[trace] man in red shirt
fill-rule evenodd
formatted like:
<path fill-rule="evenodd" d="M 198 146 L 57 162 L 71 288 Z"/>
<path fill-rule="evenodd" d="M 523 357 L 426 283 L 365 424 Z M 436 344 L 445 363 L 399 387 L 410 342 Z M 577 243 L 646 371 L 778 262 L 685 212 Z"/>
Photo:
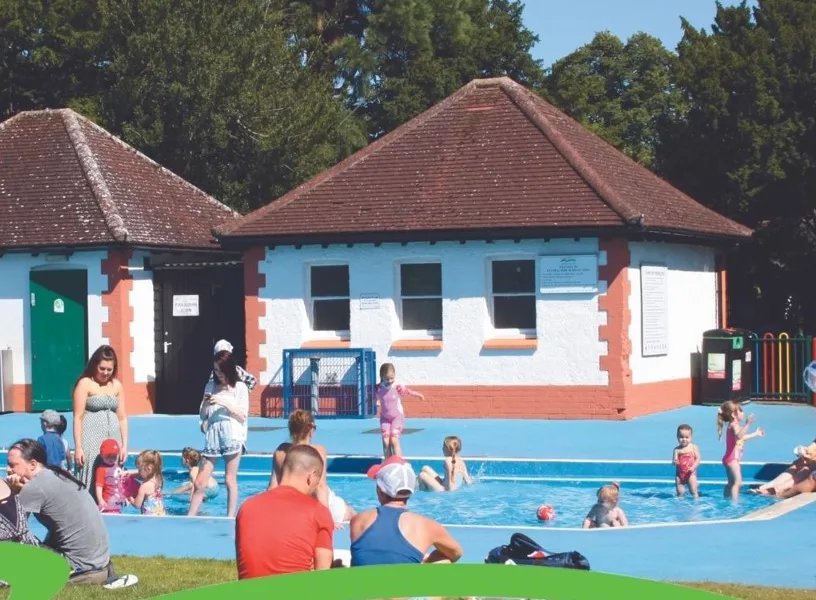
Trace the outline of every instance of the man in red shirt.
<path fill-rule="evenodd" d="M 289 450 L 282 466 L 281 480 L 277 487 L 248 498 L 238 511 L 236 519 L 236 555 L 239 580 L 305 571 L 329 569 L 332 563 L 334 522 L 329 510 L 313 496 L 323 475 L 324 463 L 318 451 L 307 445 L 296 445 Z"/>

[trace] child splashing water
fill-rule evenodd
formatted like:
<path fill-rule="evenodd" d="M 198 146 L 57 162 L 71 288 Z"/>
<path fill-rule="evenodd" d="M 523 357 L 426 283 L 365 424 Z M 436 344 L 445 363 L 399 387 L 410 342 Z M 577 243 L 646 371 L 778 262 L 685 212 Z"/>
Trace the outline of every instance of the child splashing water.
<path fill-rule="evenodd" d="M 199 472 L 199 465 L 202 457 L 200 452 L 190 447 L 185 447 L 182 452 L 182 463 L 189 471 L 189 481 L 184 483 L 183 485 L 169 493 L 168 495 L 178 495 L 186 493 L 192 495 L 194 488 L 194 484 Z M 210 475 L 204 495 L 204 500 L 209 500 L 217 496 L 219 491 L 219 486 L 217 481 Z"/>
<path fill-rule="evenodd" d="M 161 516 L 165 515 L 165 510 L 162 493 L 163 484 L 162 467 L 162 459 L 159 451 L 147 450 L 139 454 L 136 461 L 139 474 L 143 481 L 136 496 L 128 499 L 131 505 L 140 510 L 143 515 Z"/>
<path fill-rule="evenodd" d="M 583 523 L 582 528 L 586 529 L 593 528 L 618 527 L 628 526 L 628 521 L 624 512 L 618 505 L 620 490 L 620 486 L 616 481 L 610 484 L 602 487 L 597 491 L 597 502 L 590 510 Z"/>
<path fill-rule="evenodd" d="M 444 439 L 442 447 L 444 466 L 444 477 L 439 476 L 430 466 L 424 466 L 419 476 L 419 489 L 425 491 L 452 491 L 463 484 L 471 485 L 472 481 L 465 462 L 459 455 L 463 446 L 458 436 L 448 436 Z"/>
<path fill-rule="evenodd" d="M 380 409 L 380 425 L 382 437 L 383 453 L 385 460 L 393 455 L 401 456 L 400 437 L 404 427 L 404 410 L 402 404 L 401 397 L 404 393 L 424 401 L 424 396 L 403 385 L 394 383 L 396 378 L 394 365 L 390 363 L 383 363 L 380 369 L 380 380 L 375 389 L 375 396 Z"/>
<path fill-rule="evenodd" d="M 728 481 L 724 489 L 724 497 L 734 500 L 738 498 L 742 482 L 741 471 L 741 461 L 744 442 L 751 439 L 764 436 L 763 430 L 759 427 L 752 433 L 747 433 L 754 420 L 754 415 L 748 416 L 743 426 L 742 421 L 744 413 L 741 405 L 733 401 L 726 401 L 719 408 L 717 418 L 717 426 L 718 440 L 722 437 L 723 426 L 727 423 L 726 438 L 726 449 L 722 461 L 725 468 Z"/>
<path fill-rule="evenodd" d="M 692 441 L 693 431 L 691 425 L 683 424 L 677 428 L 677 438 L 678 444 L 675 448 L 673 454 L 673 463 L 676 467 L 676 492 L 678 496 L 682 496 L 685 492 L 685 487 L 687 484 L 691 494 L 694 498 L 698 498 L 698 483 L 696 471 L 701 461 L 700 453 L 698 448 Z"/>

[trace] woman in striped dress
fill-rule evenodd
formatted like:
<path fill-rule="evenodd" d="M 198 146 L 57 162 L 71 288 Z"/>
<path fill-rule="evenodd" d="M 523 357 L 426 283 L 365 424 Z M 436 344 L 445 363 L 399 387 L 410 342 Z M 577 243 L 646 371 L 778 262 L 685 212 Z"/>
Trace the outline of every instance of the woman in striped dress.
<path fill-rule="evenodd" d="M 93 477 L 102 441 L 112 437 L 119 443 L 120 451 L 119 461 L 123 464 L 127 460 L 128 424 L 123 387 L 116 377 L 118 365 L 116 353 L 111 346 L 102 345 L 92 354 L 85 369 L 75 385 L 73 396 L 73 426 L 75 449 L 75 463 L 80 470 L 79 478 L 92 494 L 94 489 Z"/>

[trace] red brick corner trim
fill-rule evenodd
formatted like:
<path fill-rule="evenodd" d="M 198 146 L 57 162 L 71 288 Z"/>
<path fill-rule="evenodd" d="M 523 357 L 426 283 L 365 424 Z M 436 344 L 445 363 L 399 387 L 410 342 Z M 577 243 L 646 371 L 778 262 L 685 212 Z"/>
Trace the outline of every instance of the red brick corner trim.
<path fill-rule="evenodd" d="M 261 356 L 261 351 L 267 342 L 267 335 L 266 328 L 261 324 L 262 318 L 266 316 L 266 304 L 260 296 L 260 290 L 266 286 L 266 276 L 262 273 L 261 266 L 265 260 L 266 246 L 253 246 L 244 252 L 244 280 L 246 328 L 245 333 L 247 360 L 246 369 L 257 377 L 267 370 L 267 359 Z M 269 416 L 265 405 L 270 400 L 268 387 L 260 381 L 250 396 L 250 416 Z"/>
<path fill-rule="evenodd" d="M 632 380 L 629 359 L 631 352 L 631 341 L 629 337 L 629 328 L 631 321 L 629 302 L 631 287 L 628 275 L 630 253 L 627 240 L 621 238 L 603 239 L 599 239 L 599 249 L 606 252 L 606 264 L 599 267 L 599 279 L 607 283 L 607 292 L 599 296 L 599 309 L 606 312 L 606 325 L 599 325 L 599 341 L 607 341 L 607 354 L 600 357 L 600 369 L 608 372 L 609 399 L 613 401 L 620 418 L 626 418 L 626 396 Z"/>
<path fill-rule="evenodd" d="M 155 411 L 155 400 L 152 382 L 136 382 L 131 356 L 135 348 L 135 341 L 131 332 L 131 325 L 134 319 L 134 311 L 129 299 L 133 288 L 133 279 L 128 270 L 129 262 L 133 255 L 132 249 L 109 249 L 107 257 L 101 261 L 101 273 L 107 276 L 107 288 L 102 294 L 102 305 L 108 309 L 108 319 L 102 325 L 102 335 L 108 339 L 118 356 L 118 378 L 123 386 L 129 414 L 149 414 Z M 88 350 L 93 353 L 94 348 Z"/>

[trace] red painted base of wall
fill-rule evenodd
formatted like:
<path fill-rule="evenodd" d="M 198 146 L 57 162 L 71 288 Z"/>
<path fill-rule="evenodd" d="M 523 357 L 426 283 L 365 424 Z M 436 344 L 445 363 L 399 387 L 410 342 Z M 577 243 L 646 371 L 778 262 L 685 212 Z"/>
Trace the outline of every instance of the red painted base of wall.
<path fill-rule="evenodd" d="M 125 385 L 125 399 L 127 414 L 132 415 L 154 414 L 155 390 L 154 382 L 147 382 L 143 383 L 133 383 Z M 33 408 L 31 384 L 18 384 L 12 386 L 11 399 L 11 405 L 6 407 L 6 410 L 16 412 L 33 412 Z"/>
<path fill-rule="evenodd" d="M 403 401 L 407 417 L 420 418 L 495 418 L 576 420 L 581 419 L 623 420 L 690 405 L 692 401 L 692 379 L 670 381 L 626 386 L 624 394 L 615 394 L 613 390 L 604 386 L 415 386 L 426 397 L 423 402 L 407 396 Z M 252 416 L 283 417 L 282 392 L 280 386 L 263 389 L 260 403 L 253 403 L 250 408 Z M 355 410 L 340 388 L 320 388 L 320 406 L 324 414 L 331 414 L 336 407 L 345 412 Z M 306 400 L 302 408 L 308 408 Z"/>
<path fill-rule="evenodd" d="M 32 390 L 30 384 L 13 384 L 11 391 L 11 404 L 6 406 L 6 411 L 21 412 L 28 412 L 32 410 Z"/>

